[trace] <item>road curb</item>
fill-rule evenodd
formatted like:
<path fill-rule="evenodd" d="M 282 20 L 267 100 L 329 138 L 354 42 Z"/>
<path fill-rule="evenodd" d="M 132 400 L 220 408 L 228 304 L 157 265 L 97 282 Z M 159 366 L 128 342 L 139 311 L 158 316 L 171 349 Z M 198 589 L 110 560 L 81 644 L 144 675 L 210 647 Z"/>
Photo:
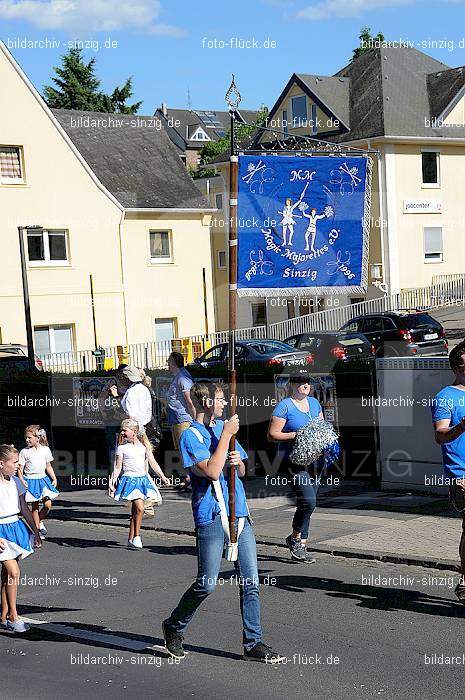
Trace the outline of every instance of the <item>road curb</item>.
<path fill-rule="evenodd" d="M 309 551 L 317 553 L 328 554 L 334 556 L 366 560 L 378 561 L 388 563 L 401 564 L 441 570 L 451 570 L 460 572 L 460 567 L 456 561 L 452 560 L 440 560 L 432 558 L 424 558 L 397 554 L 390 552 L 371 550 L 373 551 L 363 551 L 352 548 L 340 548 L 328 546 L 315 546 L 309 548 Z M 160 532 L 165 534 L 195 536 L 194 530 L 178 528 L 158 527 L 150 527 L 146 529 L 155 532 Z M 257 545 L 278 547 L 287 550 L 287 546 L 281 540 L 263 539 L 256 537 Z M 53 517 L 53 521 L 74 522 L 85 524 L 89 524 L 88 520 L 76 518 L 61 518 Z M 118 524 L 106 523 L 102 523 L 102 525 L 114 527 L 122 527 Z"/>

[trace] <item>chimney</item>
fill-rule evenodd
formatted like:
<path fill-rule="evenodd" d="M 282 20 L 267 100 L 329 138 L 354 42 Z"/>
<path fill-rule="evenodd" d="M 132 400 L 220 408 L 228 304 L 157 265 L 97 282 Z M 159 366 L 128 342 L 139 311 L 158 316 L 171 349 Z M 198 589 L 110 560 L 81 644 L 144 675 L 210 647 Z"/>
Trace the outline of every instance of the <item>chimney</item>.
<path fill-rule="evenodd" d="M 166 118 L 168 113 L 167 108 L 167 107 L 166 103 L 162 102 L 161 106 L 161 110 L 165 118 Z"/>

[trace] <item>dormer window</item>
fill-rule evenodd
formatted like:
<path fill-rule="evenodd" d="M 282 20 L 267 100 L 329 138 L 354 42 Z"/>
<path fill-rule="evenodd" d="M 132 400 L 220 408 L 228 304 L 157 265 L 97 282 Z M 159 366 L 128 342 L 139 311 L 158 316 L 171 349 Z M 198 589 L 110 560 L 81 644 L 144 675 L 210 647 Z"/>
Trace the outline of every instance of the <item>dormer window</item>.
<path fill-rule="evenodd" d="M 210 139 L 208 135 L 200 128 L 198 128 L 191 137 L 191 140 L 204 141 L 209 141 Z"/>

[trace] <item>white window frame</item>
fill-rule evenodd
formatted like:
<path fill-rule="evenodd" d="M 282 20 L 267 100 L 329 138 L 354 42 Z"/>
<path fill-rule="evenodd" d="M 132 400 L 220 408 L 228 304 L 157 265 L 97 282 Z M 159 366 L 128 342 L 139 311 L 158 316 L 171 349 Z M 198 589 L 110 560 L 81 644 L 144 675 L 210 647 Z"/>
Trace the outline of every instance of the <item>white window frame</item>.
<path fill-rule="evenodd" d="M 292 115 L 291 124 L 291 128 L 295 129 L 300 128 L 308 128 L 308 110 L 307 97 L 303 92 L 302 94 L 292 95 L 290 98 L 291 113 Z M 294 113 L 293 100 L 302 97 L 306 98 L 305 99 L 306 111 L 305 124 L 301 125 L 296 125 L 295 122 Z"/>
<path fill-rule="evenodd" d="M 32 230 L 25 229 L 26 242 L 28 265 L 30 267 L 69 267 L 71 263 L 70 261 L 69 244 L 69 230 L 64 228 L 57 229 L 48 229 L 42 229 L 42 234 L 44 253 L 44 260 L 29 260 L 28 239 L 28 233 L 35 235 L 40 235 L 40 231 L 35 232 Z M 50 260 L 49 233 L 63 233 L 65 238 L 66 260 Z"/>
<path fill-rule="evenodd" d="M 207 133 L 200 127 L 199 127 L 190 138 L 190 140 L 199 141 L 209 141 L 211 140 Z"/>
<path fill-rule="evenodd" d="M 422 185 L 421 184 L 422 189 L 440 189 L 441 185 L 441 157 L 439 148 L 425 147 L 421 148 L 420 169 L 420 173 Z M 423 183 L 422 153 L 430 152 L 436 153 L 437 157 L 437 183 Z"/>
<path fill-rule="evenodd" d="M 173 242 L 172 231 L 168 229 L 150 229 L 148 239 L 148 250 L 149 262 L 151 265 L 174 264 L 173 246 Z M 158 234 L 164 233 L 168 233 L 169 249 L 170 253 L 169 257 L 152 257 L 151 248 L 151 234 Z"/>
<path fill-rule="evenodd" d="M 268 311 L 267 307 L 266 300 L 261 301 L 251 302 L 251 312 L 252 326 L 254 327 L 261 327 L 261 325 L 267 325 L 268 315 Z M 254 325 L 254 307 L 258 307 L 259 306 L 263 307 L 264 311 L 264 317 L 265 323 L 260 325 L 258 324 Z"/>
<path fill-rule="evenodd" d="M 3 178 L 0 170 L 0 185 L 22 185 L 26 184 L 24 162 L 24 156 L 23 147 L 18 145 L 1 143 L 3 144 L 0 145 L 6 148 L 11 148 L 19 150 L 19 157 L 21 172 L 21 178 Z"/>
<path fill-rule="evenodd" d="M 71 349 L 68 353 L 75 353 L 75 335 L 74 324 L 68 324 L 41 325 L 34 326 L 34 331 L 47 329 L 49 334 L 50 354 L 56 354 L 55 330 L 65 328 L 71 331 Z M 58 353 L 61 354 L 67 354 L 65 353 Z"/>
<path fill-rule="evenodd" d="M 311 118 L 310 116 L 311 122 L 311 131 L 312 135 L 316 135 L 318 132 L 317 108 L 317 106 L 313 101 L 311 104 Z"/>
<path fill-rule="evenodd" d="M 286 134 L 288 134 L 289 126 L 288 111 L 287 107 L 285 110 L 284 108 L 280 111 L 282 111 L 282 131 Z"/>
<path fill-rule="evenodd" d="M 223 270 L 227 269 L 227 264 L 226 251 L 224 250 L 218 250 L 217 253 L 217 265 L 218 269 Z M 225 264 L 223 265 L 221 264 L 221 260 L 220 255 L 224 253 Z"/>
<path fill-rule="evenodd" d="M 444 229 L 442 224 L 437 224 L 432 223 L 423 226 L 423 260 L 425 264 L 440 264 L 444 262 Z M 431 228 L 437 228 L 441 229 L 441 237 L 442 249 L 437 251 L 437 252 L 441 257 L 437 259 L 426 259 L 425 242 L 425 229 Z"/>
<path fill-rule="evenodd" d="M 164 317 L 154 317 L 153 324 L 153 328 L 154 338 L 155 342 L 172 342 L 168 340 L 161 340 L 157 339 L 156 333 L 156 329 L 157 321 L 171 321 L 173 326 L 173 338 L 177 338 L 179 333 L 178 324 L 178 317 L 170 316 Z"/>

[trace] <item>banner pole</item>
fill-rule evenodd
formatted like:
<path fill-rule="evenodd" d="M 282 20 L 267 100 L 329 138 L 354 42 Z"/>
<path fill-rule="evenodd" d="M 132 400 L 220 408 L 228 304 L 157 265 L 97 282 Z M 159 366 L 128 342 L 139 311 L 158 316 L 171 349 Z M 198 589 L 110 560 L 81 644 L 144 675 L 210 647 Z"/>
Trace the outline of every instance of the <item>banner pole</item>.
<path fill-rule="evenodd" d="M 234 74 L 225 99 L 229 107 L 230 119 L 230 149 L 229 172 L 229 313 L 228 358 L 231 416 L 237 412 L 237 380 L 235 364 L 235 337 L 237 325 L 237 209 L 238 183 L 238 159 L 235 140 L 235 113 L 241 98 L 234 81 Z M 231 544 L 237 544 L 235 504 L 236 467 L 230 467 L 228 476 L 229 508 L 229 532 Z M 235 436 L 231 436 L 229 448 L 231 452 L 236 449 L 236 443 Z"/>
<path fill-rule="evenodd" d="M 234 116 L 231 114 L 231 143 L 230 160 L 229 213 L 230 217 L 229 224 L 229 351 L 228 356 L 229 368 L 229 382 L 231 402 L 231 416 L 237 412 L 237 380 L 235 364 L 235 336 L 237 324 L 237 191 L 238 169 L 238 157 L 235 153 L 234 132 Z M 235 489 L 236 467 L 230 467 L 228 488 L 229 494 L 229 519 L 230 539 L 231 543 L 236 543 L 237 537 L 235 522 Z M 235 436 L 232 436 L 230 442 L 230 451 L 235 450 L 236 444 Z"/>

